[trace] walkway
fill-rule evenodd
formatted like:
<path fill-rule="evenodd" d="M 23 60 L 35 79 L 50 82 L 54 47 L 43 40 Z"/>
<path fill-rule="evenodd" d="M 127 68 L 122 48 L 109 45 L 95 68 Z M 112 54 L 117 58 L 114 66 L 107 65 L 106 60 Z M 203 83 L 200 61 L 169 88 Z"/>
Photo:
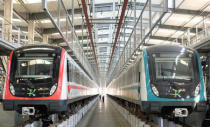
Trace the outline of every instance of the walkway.
<path fill-rule="evenodd" d="M 106 95 L 105 100 L 104 104 L 100 99 L 95 105 L 94 105 L 77 126 L 78 127 L 130 127 L 130 125 L 128 123 L 119 113 L 112 105 L 109 98 Z"/>

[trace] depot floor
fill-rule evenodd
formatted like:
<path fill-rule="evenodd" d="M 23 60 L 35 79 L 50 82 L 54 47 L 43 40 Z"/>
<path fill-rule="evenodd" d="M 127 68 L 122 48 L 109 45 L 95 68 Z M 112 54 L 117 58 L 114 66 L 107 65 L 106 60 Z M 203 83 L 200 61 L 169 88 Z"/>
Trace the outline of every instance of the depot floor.
<path fill-rule="evenodd" d="M 1 102 L 0 104 L 0 127 L 13 127 L 18 124 L 22 123 L 22 122 L 27 120 L 28 118 L 29 117 L 22 116 L 17 113 L 13 111 L 5 111 L 3 110 L 3 106 Z"/>
<path fill-rule="evenodd" d="M 127 120 L 124 119 L 122 115 L 119 114 L 119 113 L 112 104 L 110 100 L 110 98 L 105 96 L 105 101 L 103 102 L 100 100 L 96 101 L 96 102 L 90 109 L 86 115 L 85 113 L 85 115 L 78 124 L 77 127 L 130 127 L 130 126 L 127 121 Z M 22 117 L 24 116 L 19 115 L 13 111 L 3 111 L 3 108 L 1 102 L 0 104 L 0 127 L 12 127 L 15 125 L 19 124 L 28 119 L 27 117 Z M 186 123 L 190 125 L 194 125 L 196 127 L 200 127 L 203 119 L 204 116 L 205 118 L 205 113 L 192 113 L 189 117 L 185 119 Z"/>
<path fill-rule="evenodd" d="M 111 103 L 109 98 L 105 96 L 105 99 L 103 103 L 102 100 L 99 100 L 89 111 L 79 123 L 77 126 L 78 127 L 130 127 L 130 126 L 127 121 L 123 118 Z"/>

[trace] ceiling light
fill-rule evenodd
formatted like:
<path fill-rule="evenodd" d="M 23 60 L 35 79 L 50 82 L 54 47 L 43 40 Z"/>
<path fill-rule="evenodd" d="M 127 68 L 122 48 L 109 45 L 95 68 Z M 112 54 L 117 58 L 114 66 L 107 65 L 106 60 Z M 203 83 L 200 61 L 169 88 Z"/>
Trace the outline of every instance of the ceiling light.
<path fill-rule="evenodd" d="M 47 19 L 43 19 L 45 20 L 41 20 L 41 23 L 51 23 L 51 20 Z M 66 22 L 66 18 L 60 18 L 60 22 Z M 74 20 L 82 19 L 82 17 L 74 17 Z M 57 22 L 57 18 L 53 18 L 55 19 L 53 20 Z"/>
<path fill-rule="evenodd" d="M 25 0 L 26 2 L 26 3 L 30 4 L 37 3 L 41 3 L 43 1 L 41 0 Z M 47 2 L 51 2 L 56 1 L 58 0 L 47 0 Z"/>
<path fill-rule="evenodd" d="M 22 22 L 22 20 L 18 19 L 12 19 L 13 22 Z"/>

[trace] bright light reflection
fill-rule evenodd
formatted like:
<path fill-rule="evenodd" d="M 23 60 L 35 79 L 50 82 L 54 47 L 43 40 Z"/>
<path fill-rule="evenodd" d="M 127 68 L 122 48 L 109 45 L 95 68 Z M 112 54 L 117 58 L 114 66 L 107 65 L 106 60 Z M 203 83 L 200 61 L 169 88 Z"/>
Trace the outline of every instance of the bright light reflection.
<path fill-rule="evenodd" d="M 107 89 L 105 88 L 99 88 L 99 94 L 102 95 L 106 95 L 107 93 Z"/>

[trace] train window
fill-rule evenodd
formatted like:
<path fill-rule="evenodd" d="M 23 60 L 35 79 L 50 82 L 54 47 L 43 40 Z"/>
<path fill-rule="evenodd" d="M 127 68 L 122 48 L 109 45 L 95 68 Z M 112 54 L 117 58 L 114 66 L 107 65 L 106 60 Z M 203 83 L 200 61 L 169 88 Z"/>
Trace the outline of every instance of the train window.
<path fill-rule="evenodd" d="M 70 71 L 69 69 L 70 72 L 70 74 L 69 77 L 71 83 L 73 80 L 73 67 L 72 63 L 69 63 Z"/>
<path fill-rule="evenodd" d="M 83 82 L 83 74 L 84 73 L 80 72 L 80 83 L 82 86 Z"/>
<path fill-rule="evenodd" d="M 75 82 L 78 83 L 80 82 L 78 82 L 79 78 L 78 73 L 78 68 L 76 66 L 75 73 L 76 77 L 75 80 L 76 78 Z"/>
<path fill-rule="evenodd" d="M 69 61 L 68 65 L 69 69 L 68 67 L 69 73 L 69 77 L 68 75 L 69 79 L 69 82 L 71 82 L 71 61 Z"/>
<path fill-rule="evenodd" d="M 73 79 L 76 84 L 76 77 L 77 79 L 76 72 L 76 66 L 74 66 L 74 79 Z"/>
<path fill-rule="evenodd" d="M 80 82 L 81 80 L 81 85 L 83 85 L 84 76 L 81 72 L 81 77 Z"/>
<path fill-rule="evenodd" d="M 81 73 L 79 69 L 78 74 L 78 83 L 81 84 Z"/>
<path fill-rule="evenodd" d="M 67 65 L 66 63 L 67 67 L 67 79 L 68 83 L 70 81 L 69 78 L 70 73 L 69 69 L 70 71 L 69 66 L 69 60 L 67 60 Z"/>
<path fill-rule="evenodd" d="M 73 63 L 72 65 L 72 82 L 75 82 L 75 78 L 76 78 L 75 74 L 76 70 L 75 72 L 75 67 Z"/>
<path fill-rule="evenodd" d="M 141 71 L 142 65 L 142 60 L 140 59 L 138 66 L 138 71 L 139 73 L 138 78 L 138 82 L 142 81 L 141 80 L 141 73 L 142 69 Z"/>

